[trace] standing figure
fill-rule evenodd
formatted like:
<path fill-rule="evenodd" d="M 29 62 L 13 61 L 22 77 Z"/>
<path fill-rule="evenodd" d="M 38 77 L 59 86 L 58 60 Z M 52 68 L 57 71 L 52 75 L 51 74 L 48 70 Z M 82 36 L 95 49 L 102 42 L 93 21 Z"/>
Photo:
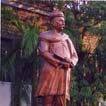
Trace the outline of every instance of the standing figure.
<path fill-rule="evenodd" d="M 41 67 L 40 68 L 40 75 L 38 85 L 35 94 L 38 98 L 39 96 L 43 98 L 43 106 L 66 106 L 66 100 L 70 100 L 70 88 L 71 70 L 76 64 L 78 60 L 78 57 L 76 51 L 72 42 L 68 36 L 68 35 L 62 32 L 63 29 L 65 25 L 64 15 L 63 12 L 59 11 L 52 11 L 50 15 L 50 21 L 52 25 L 52 29 L 42 33 L 39 36 L 38 51 L 39 49 L 39 56 L 41 56 L 42 60 L 41 64 L 42 63 L 43 63 Z"/>

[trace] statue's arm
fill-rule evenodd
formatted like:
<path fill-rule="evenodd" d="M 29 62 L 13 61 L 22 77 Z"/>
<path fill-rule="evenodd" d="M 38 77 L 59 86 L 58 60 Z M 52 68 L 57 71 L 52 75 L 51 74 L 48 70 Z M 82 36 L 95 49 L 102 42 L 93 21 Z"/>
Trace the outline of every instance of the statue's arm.
<path fill-rule="evenodd" d="M 42 42 L 42 40 L 40 41 L 39 42 L 38 48 L 39 52 L 40 57 L 41 56 L 51 64 L 55 66 L 59 66 L 57 65 L 61 62 L 59 60 L 54 58 L 52 53 L 49 52 L 49 46 L 48 42 L 43 40 Z"/>
<path fill-rule="evenodd" d="M 66 40 L 68 41 L 68 45 L 70 50 L 70 55 L 71 55 L 70 59 L 65 59 L 68 61 L 74 66 L 77 64 L 78 60 L 78 56 L 74 46 L 71 40 L 70 39 Z"/>

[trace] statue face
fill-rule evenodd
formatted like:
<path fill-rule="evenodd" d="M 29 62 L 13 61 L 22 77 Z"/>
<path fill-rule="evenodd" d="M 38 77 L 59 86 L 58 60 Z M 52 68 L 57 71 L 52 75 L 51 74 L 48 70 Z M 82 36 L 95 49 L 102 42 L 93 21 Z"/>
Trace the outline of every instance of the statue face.
<path fill-rule="evenodd" d="M 64 17 L 55 17 L 52 22 L 53 27 L 58 31 L 62 31 L 63 30 L 65 26 L 65 22 Z"/>

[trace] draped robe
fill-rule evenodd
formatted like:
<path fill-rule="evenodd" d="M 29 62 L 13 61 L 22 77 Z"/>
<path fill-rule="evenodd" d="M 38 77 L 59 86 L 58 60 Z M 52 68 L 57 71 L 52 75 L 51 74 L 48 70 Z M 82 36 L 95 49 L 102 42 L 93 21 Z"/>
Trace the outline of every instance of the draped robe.
<path fill-rule="evenodd" d="M 70 100 L 70 88 L 71 72 L 71 68 L 68 68 L 67 70 L 63 68 L 58 66 L 56 67 L 55 67 L 50 63 L 42 56 L 41 55 L 42 59 L 42 63 L 43 63 L 41 67 L 40 68 L 40 75 L 39 79 L 38 86 L 35 93 L 36 96 L 40 96 L 55 95 L 65 95 L 66 97 L 66 99 Z M 55 38 L 57 37 L 50 37 L 45 34 L 40 36 L 39 37 L 39 45 L 38 43 L 39 54 L 40 56 L 40 50 L 43 54 L 43 52 L 46 52 L 44 51 L 51 53 L 49 54 L 54 54 L 54 53 L 62 57 L 62 58 L 66 58 L 66 57 L 71 59 L 71 61 L 73 64 L 75 66 L 78 60 L 78 57 L 76 51 L 72 42 L 68 36 L 69 35 L 63 34 L 62 36 Z"/>

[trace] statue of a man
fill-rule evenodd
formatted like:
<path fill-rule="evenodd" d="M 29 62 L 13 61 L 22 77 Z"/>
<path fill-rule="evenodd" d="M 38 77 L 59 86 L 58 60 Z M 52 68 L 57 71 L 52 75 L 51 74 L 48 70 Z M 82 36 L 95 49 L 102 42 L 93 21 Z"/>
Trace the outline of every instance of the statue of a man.
<path fill-rule="evenodd" d="M 71 72 L 72 67 L 76 65 L 78 60 L 78 57 L 76 51 L 72 42 L 68 36 L 68 35 L 62 32 L 63 29 L 65 25 L 64 15 L 63 12 L 59 11 L 52 11 L 50 15 L 50 21 L 52 25 L 52 29 L 42 33 L 39 36 L 39 41 L 38 48 L 40 57 L 41 55 L 43 65 L 42 66 L 40 70 L 40 75 L 38 84 L 37 89 L 35 93 L 36 96 L 41 96 L 43 99 L 43 106 L 66 106 L 66 100 L 70 100 L 70 95 L 69 91 L 70 86 Z"/>

